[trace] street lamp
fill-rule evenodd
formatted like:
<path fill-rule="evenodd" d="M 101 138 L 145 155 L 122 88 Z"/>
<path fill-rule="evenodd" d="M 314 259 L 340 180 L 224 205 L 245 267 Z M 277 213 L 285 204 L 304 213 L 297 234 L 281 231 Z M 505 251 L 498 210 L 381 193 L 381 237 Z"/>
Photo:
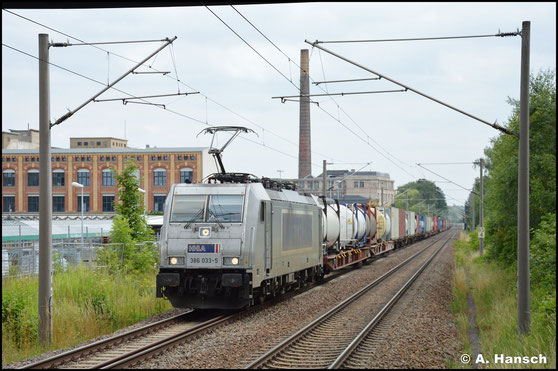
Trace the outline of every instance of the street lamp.
<path fill-rule="evenodd" d="M 72 182 L 72 186 L 77 188 L 81 188 L 81 246 L 83 250 L 84 242 L 83 231 L 84 205 L 84 197 L 83 193 L 84 185 L 81 184 L 76 182 Z"/>
<path fill-rule="evenodd" d="M 141 188 L 138 188 L 138 191 L 144 194 L 144 218 L 146 218 L 146 210 L 147 206 L 146 191 Z"/>

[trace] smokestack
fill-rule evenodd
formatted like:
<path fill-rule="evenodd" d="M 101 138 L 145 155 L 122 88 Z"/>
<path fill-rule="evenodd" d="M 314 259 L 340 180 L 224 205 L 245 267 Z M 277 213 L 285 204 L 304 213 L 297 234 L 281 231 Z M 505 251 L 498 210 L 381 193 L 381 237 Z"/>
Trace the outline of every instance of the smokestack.
<path fill-rule="evenodd" d="M 300 99 L 299 150 L 299 179 L 303 178 L 311 174 L 311 139 L 310 116 L 309 82 L 309 62 L 308 49 L 301 49 L 301 55 L 300 88 L 301 92 Z"/>

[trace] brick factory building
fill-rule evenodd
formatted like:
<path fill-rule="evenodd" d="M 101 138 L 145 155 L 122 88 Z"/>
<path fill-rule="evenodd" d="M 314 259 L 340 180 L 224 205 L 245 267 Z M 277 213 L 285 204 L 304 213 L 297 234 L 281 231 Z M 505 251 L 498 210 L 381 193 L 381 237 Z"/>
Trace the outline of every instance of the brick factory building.
<path fill-rule="evenodd" d="M 194 147 L 162 148 L 155 147 L 142 149 L 115 147 L 109 148 L 81 148 L 69 148 L 71 149 L 51 148 L 52 176 L 53 214 L 75 214 L 81 212 L 81 188 L 72 187 L 72 182 L 83 184 L 84 212 L 95 214 L 114 214 L 113 201 L 117 200 L 117 190 L 115 177 L 111 169 L 119 173 L 123 170 L 127 158 L 134 159 L 139 170 L 140 187 L 146 191 L 147 211 L 163 211 L 164 202 L 172 184 L 185 182 L 200 183 L 204 177 L 217 171 L 212 157 L 208 153 L 208 148 Z M 2 213 L 25 214 L 39 214 L 39 149 L 6 149 L 2 148 Z M 116 143 L 123 143 L 115 138 L 103 139 Z M 95 144 L 103 138 L 90 138 Z M 79 138 L 83 143 L 88 138 Z"/>

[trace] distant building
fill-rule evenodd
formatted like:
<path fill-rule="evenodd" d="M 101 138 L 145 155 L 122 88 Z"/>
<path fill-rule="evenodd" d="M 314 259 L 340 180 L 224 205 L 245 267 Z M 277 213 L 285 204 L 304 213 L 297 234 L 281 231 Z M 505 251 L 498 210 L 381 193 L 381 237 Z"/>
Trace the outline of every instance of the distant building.
<path fill-rule="evenodd" d="M 379 205 L 383 202 L 384 205 L 391 205 L 394 201 L 395 194 L 394 185 L 394 181 L 390 179 L 389 174 L 373 171 L 366 171 L 356 172 L 353 169 L 349 170 L 327 170 L 326 175 L 327 176 L 326 193 L 327 197 L 334 198 L 338 198 L 340 201 L 353 202 L 371 201 Z M 312 193 L 317 195 L 321 195 L 323 191 L 323 182 L 322 173 L 316 177 L 308 176 L 302 179 L 281 179 L 284 181 L 291 182 L 295 184 L 299 193 Z"/>
<path fill-rule="evenodd" d="M 81 213 L 81 189 L 72 187 L 72 182 L 77 182 L 84 185 L 84 212 L 94 214 L 114 213 L 113 201 L 117 200 L 117 190 L 115 178 L 112 169 L 119 173 L 123 170 L 127 158 L 134 158 L 139 169 L 140 187 L 146 191 L 147 211 L 163 211 L 164 202 L 172 184 L 189 182 L 194 183 L 201 183 L 203 178 L 217 171 L 213 159 L 206 148 L 195 147 L 161 148 L 154 147 L 142 149 L 124 148 L 99 148 L 67 149 L 51 148 L 53 210 L 54 214 L 70 214 Z M 39 212 L 39 149 L 2 149 L 2 213 L 26 214 Z"/>
<path fill-rule="evenodd" d="M 39 149 L 39 131 L 34 129 L 22 130 L 18 130 L 10 129 L 10 132 L 2 132 L 2 149 Z"/>
<path fill-rule="evenodd" d="M 79 149 L 82 148 L 127 148 L 127 140 L 110 137 L 83 137 L 81 138 L 70 138 L 70 148 L 74 149 L 75 148 Z"/>

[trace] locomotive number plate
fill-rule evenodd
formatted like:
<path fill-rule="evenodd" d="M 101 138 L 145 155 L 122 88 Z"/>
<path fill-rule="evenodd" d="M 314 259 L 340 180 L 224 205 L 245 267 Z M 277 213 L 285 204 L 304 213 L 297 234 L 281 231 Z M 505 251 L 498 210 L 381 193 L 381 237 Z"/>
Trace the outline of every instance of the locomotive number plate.
<path fill-rule="evenodd" d="M 219 244 L 188 244 L 187 249 L 187 267 L 215 267 L 220 266 L 220 259 L 219 248 Z"/>

